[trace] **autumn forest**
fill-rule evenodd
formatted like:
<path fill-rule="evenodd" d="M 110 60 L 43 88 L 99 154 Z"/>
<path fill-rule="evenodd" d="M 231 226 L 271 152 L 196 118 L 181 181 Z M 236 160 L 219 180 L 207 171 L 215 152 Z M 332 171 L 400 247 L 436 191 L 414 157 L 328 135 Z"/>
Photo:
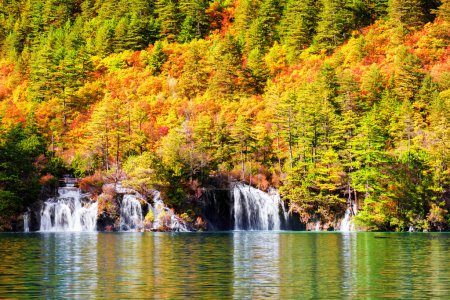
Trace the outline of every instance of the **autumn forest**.
<path fill-rule="evenodd" d="M 65 173 L 80 179 L 79 186 L 98 197 L 105 183 L 121 182 L 145 195 L 151 189 L 159 190 L 170 207 L 185 219 L 198 220 L 200 213 L 196 204 L 204 188 L 220 180 L 240 181 L 262 190 L 276 187 L 292 213 L 305 223 L 317 220 L 326 225 L 344 214 L 350 202 L 359 209 L 354 221 L 358 229 L 372 231 L 442 231 L 450 228 L 450 0 L 154 0 L 0 0 L 0 230 L 10 230 L 14 219 L 55 187 Z M 108 209 L 107 199 L 99 197 L 99 208 Z"/>

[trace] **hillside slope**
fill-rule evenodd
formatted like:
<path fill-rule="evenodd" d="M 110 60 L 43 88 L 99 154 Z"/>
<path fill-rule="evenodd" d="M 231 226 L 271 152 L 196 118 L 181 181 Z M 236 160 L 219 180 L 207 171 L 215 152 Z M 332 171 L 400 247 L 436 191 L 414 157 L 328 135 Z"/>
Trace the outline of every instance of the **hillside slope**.
<path fill-rule="evenodd" d="M 2 1 L 1 19 L 0 106 L 0 213 L 3 229 L 8 229 L 9 218 L 20 212 L 38 198 L 39 186 L 55 184 L 55 179 L 68 172 L 85 178 L 86 186 L 97 181 L 120 180 L 139 190 L 157 186 L 177 211 L 188 211 L 194 219 L 190 200 L 212 175 L 228 175 L 263 189 L 276 185 L 305 223 L 316 219 L 325 225 L 342 216 L 350 203 L 356 203 L 360 211 L 356 218 L 361 229 L 372 230 L 443 230 L 449 228 L 450 138 L 450 5 L 448 1 L 355 1 L 333 0 L 311 1 L 155 1 L 68 1 Z"/>

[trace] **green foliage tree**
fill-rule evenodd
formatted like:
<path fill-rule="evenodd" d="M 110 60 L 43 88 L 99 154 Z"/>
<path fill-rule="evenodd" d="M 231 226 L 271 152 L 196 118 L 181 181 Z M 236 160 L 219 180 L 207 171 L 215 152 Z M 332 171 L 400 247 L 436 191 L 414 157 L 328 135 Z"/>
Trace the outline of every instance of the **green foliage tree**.
<path fill-rule="evenodd" d="M 191 99 L 205 92 L 208 86 L 208 74 L 205 69 L 205 59 L 200 51 L 202 50 L 206 51 L 205 46 L 199 42 L 196 45 L 190 48 L 186 55 L 186 62 L 183 68 L 183 72 L 179 80 L 180 89 L 182 93 L 186 98 Z"/>
<path fill-rule="evenodd" d="M 167 184 L 162 177 L 163 172 L 162 167 L 160 160 L 156 157 L 154 153 L 145 152 L 138 156 L 130 156 L 125 162 L 122 169 L 126 172 L 129 177 L 123 184 L 144 193 L 145 194 L 149 194 L 150 189 L 156 189 Z"/>
<path fill-rule="evenodd" d="M 54 88 L 52 84 L 52 79 L 54 71 L 53 58 L 54 50 L 49 39 L 47 42 L 43 42 L 38 51 L 34 53 L 34 57 L 32 57 L 30 76 L 31 83 L 30 87 L 32 98 L 36 101 L 44 101 L 50 99 L 54 92 Z"/>
<path fill-rule="evenodd" d="M 442 3 L 437 12 L 438 16 L 443 20 L 446 21 L 450 21 L 450 1 L 448 0 L 441 0 Z"/>
<path fill-rule="evenodd" d="M 158 17 L 157 18 L 158 22 L 160 25 L 160 31 L 161 35 L 169 41 L 175 41 L 176 37 L 179 33 L 180 29 L 179 10 L 175 1 L 158 0 L 155 4 L 155 11 Z"/>
<path fill-rule="evenodd" d="M 134 12 L 130 17 L 126 40 L 125 41 L 127 50 L 134 50 L 134 51 L 143 49 L 146 46 L 145 41 L 145 36 L 146 24 L 142 21 L 140 16 Z"/>
<path fill-rule="evenodd" d="M 153 74 L 156 75 L 160 73 L 163 65 L 167 59 L 167 57 L 163 50 L 163 44 L 159 41 L 154 44 L 154 45 L 152 54 L 149 59 L 148 65 Z"/>
<path fill-rule="evenodd" d="M 422 2 L 419 0 L 391 0 L 389 3 L 389 15 L 392 22 L 397 25 L 402 25 L 408 27 L 416 27 L 422 25 L 424 21 L 423 17 L 424 18 L 422 6 Z"/>
<path fill-rule="evenodd" d="M 26 126 L 19 124 L 11 128 L 0 127 L 1 136 L 0 141 L 0 222 L 1 230 L 8 229 L 8 220 L 25 209 L 25 207 L 35 201 L 40 191 L 39 180 L 39 171 L 36 167 L 35 160 L 40 154 L 44 153 L 44 143 L 36 128 L 31 116 Z"/>
<path fill-rule="evenodd" d="M 97 54 L 104 57 L 108 55 L 113 52 L 113 43 L 112 43 L 114 36 L 115 24 L 115 20 L 109 20 L 101 24 L 95 34 L 94 45 L 94 49 Z"/>
<path fill-rule="evenodd" d="M 350 4 L 345 0 L 323 0 L 322 2 L 323 8 L 319 15 L 319 20 L 317 28 L 317 34 L 315 38 L 316 43 L 323 49 L 330 51 L 336 48 L 348 36 L 353 24 L 353 13 Z"/>
<path fill-rule="evenodd" d="M 206 13 L 206 10 L 208 6 L 208 1 L 202 0 L 183 0 L 179 2 L 179 7 L 180 13 L 184 18 L 181 27 L 181 31 L 178 38 L 179 42 L 188 42 L 193 39 L 197 39 L 202 37 L 208 30 L 209 25 Z"/>
<path fill-rule="evenodd" d="M 235 20 L 233 24 L 235 29 L 237 33 L 243 37 L 253 20 L 255 20 L 257 16 L 257 5 L 259 1 L 244 0 L 239 3 L 241 4 L 237 6 L 235 14 Z"/>
<path fill-rule="evenodd" d="M 365 102 L 361 103 L 361 108 L 367 109 L 371 107 L 380 100 L 384 89 L 383 83 L 384 79 L 382 74 L 379 69 L 377 65 L 373 64 L 367 72 L 362 78 L 361 89 L 363 93 L 362 100 Z"/>
<path fill-rule="evenodd" d="M 394 77 L 395 91 L 399 99 L 413 100 L 420 86 L 421 79 L 422 75 L 421 68 L 421 63 L 419 59 L 413 54 L 408 51 L 405 47 L 401 46 L 398 50 L 395 59 L 395 72 Z"/>
<path fill-rule="evenodd" d="M 264 90 L 265 85 L 269 75 L 267 69 L 267 67 L 264 61 L 264 53 L 262 49 L 258 46 L 253 48 L 248 55 L 247 66 L 247 90 L 252 91 L 252 94 L 261 94 Z"/>
<path fill-rule="evenodd" d="M 183 22 L 181 26 L 181 30 L 178 39 L 179 42 L 184 43 L 190 42 L 190 41 L 199 37 L 198 31 L 196 30 L 194 26 L 195 26 L 193 18 L 189 16 L 187 16 Z"/>
<path fill-rule="evenodd" d="M 222 41 L 216 42 L 212 50 L 210 63 L 214 66 L 214 72 L 209 85 L 209 91 L 215 96 L 222 98 L 227 98 L 235 92 L 238 88 L 237 82 L 242 72 L 241 69 L 241 49 L 232 35 L 227 35 Z"/>
<path fill-rule="evenodd" d="M 279 34 L 281 38 L 282 44 L 287 46 L 290 52 L 291 60 L 295 60 L 295 57 L 299 55 L 301 51 L 310 45 L 316 32 L 321 1 L 306 1 L 306 2 L 290 0 L 286 5 L 285 11 L 279 25 Z"/>
<path fill-rule="evenodd" d="M 117 24 L 117 25 L 114 30 L 114 39 L 113 37 L 114 43 L 114 51 L 117 52 L 122 52 L 127 49 L 126 40 L 128 32 L 128 20 L 126 17 L 122 17 Z"/>

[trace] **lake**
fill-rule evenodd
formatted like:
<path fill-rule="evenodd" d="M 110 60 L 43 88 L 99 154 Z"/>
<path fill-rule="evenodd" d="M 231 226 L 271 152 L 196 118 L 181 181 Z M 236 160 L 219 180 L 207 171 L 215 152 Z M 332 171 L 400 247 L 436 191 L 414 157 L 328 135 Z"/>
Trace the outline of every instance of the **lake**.
<path fill-rule="evenodd" d="M 272 232 L 225 232 L 221 233 L 54 233 L 0 234 L 0 298 L 129 298 L 185 299 L 190 298 L 228 299 L 259 299 L 263 298 L 280 299 L 332 299 L 339 298 L 356 299 L 379 298 L 409 299 L 414 298 L 450 298 L 450 233 L 360 233 Z"/>

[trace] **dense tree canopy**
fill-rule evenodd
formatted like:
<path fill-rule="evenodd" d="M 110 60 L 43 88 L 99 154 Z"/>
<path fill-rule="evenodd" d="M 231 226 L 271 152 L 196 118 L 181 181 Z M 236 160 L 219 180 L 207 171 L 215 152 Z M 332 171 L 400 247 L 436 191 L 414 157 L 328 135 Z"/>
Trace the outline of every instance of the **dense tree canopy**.
<path fill-rule="evenodd" d="M 81 177 L 101 171 L 111 177 L 125 173 L 131 185 L 156 186 L 164 191 L 175 209 L 183 210 L 189 206 L 188 197 L 212 175 L 227 175 L 264 189 L 272 185 L 280 188 L 292 211 L 299 213 L 304 221 L 319 221 L 326 224 L 343 215 L 349 203 L 357 203 L 359 227 L 371 230 L 407 230 L 410 226 L 423 230 L 449 229 L 450 189 L 450 38 L 449 1 L 391 0 L 330 0 L 312 1 L 242 0 L 98 1 L 21 0 L 0 2 L 0 215 L 20 213 L 38 197 L 39 187 L 65 168 Z"/>

